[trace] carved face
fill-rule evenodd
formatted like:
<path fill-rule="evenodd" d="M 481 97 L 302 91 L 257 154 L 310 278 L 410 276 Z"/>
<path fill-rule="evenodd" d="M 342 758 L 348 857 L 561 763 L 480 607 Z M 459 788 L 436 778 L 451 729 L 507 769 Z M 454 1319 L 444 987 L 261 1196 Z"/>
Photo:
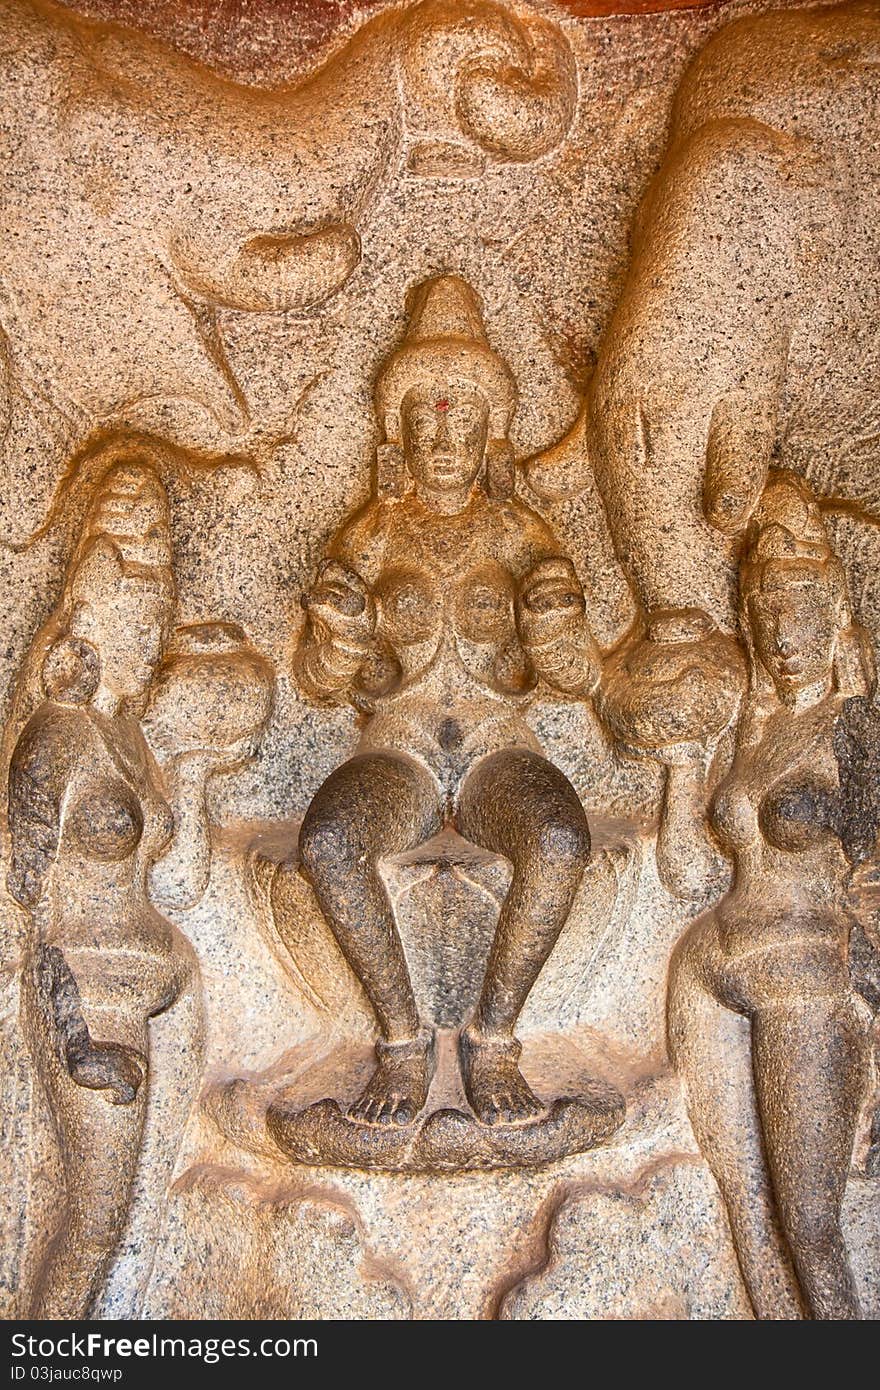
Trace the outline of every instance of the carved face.
<path fill-rule="evenodd" d="M 170 576 L 158 568 L 141 574 L 126 572 L 112 546 L 100 542 L 79 567 L 72 588 L 74 602 L 71 635 L 87 640 L 98 652 L 103 685 L 128 704 L 138 706 L 142 704 L 160 661 L 172 616 L 172 593 Z"/>
<path fill-rule="evenodd" d="M 749 596 L 749 612 L 756 653 L 783 697 L 827 680 L 831 672 L 840 623 L 837 600 L 832 584 L 819 574 L 810 576 L 782 574 L 766 576 L 760 588 Z"/>
<path fill-rule="evenodd" d="M 408 468 L 417 485 L 431 492 L 442 494 L 459 492 L 472 486 L 478 477 L 484 461 L 488 433 L 489 406 L 477 388 L 462 385 L 446 386 L 441 383 L 428 387 L 416 387 L 408 393 L 401 406 L 403 445 Z"/>

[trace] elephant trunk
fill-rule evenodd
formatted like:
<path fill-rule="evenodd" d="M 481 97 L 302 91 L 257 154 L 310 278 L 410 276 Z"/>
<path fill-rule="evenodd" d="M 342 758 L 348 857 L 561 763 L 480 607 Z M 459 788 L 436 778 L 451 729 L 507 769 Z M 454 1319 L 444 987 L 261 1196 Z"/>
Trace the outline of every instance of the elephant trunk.
<path fill-rule="evenodd" d="M 457 165 L 475 175 L 488 157 L 500 162 L 528 162 L 546 154 L 560 143 L 570 127 L 577 101 L 578 83 L 576 62 L 568 42 L 556 24 L 534 17 L 523 19 L 487 0 L 453 3 L 448 0 L 427 0 L 406 13 L 401 40 L 401 63 L 408 130 L 422 139 L 409 163 L 417 173 L 454 174 Z"/>
<path fill-rule="evenodd" d="M 194 246 L 179 241 L 174 250 L 175 266 L 187 286 L 204 298 L 234 309 L 256 312 L 270 312 L 291 309 L 307 309 L 319 304 L 340 289 L 360 260 L 360 242 L 356 229 L 344 223 L 336 223 L 311 231 L 256 236 L 230 251 L 226 257 L 200 256 Z"/>
<path fill-rule="evenodd" d="M 565 136 L 571 123 L 577 98 L 577 70 L 572 52 L 559 29 L 543 21 L 532 21 L 528 27 L 530 61 L 522 66 L 480 57 L 461 68 L 456 101 L 456 110 L 462 130 L 477 144 L 497 159 L 510 162 L 530 162 L 554 149 Z"/>

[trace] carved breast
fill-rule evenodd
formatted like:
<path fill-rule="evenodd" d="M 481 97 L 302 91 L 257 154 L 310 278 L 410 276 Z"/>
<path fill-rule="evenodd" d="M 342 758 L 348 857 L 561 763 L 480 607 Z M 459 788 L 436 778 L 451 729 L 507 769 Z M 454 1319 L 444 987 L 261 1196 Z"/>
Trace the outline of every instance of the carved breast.
<path fill-rule="evenodd" d="M 119 779 L 107 780 L 95 780 L 76 799 L 67 816 L 67 833 L 69 842 L 87 858 L 97 861 L 121 861 L 134 853 L 142 838 L 144 827 L 144 816 L 140 805 L 131 789 Z"/>
<path fill-rule="evenodd" d="M 833 825 L 836 789 L 830 769 L 823 767 L 822 727 L 817 730 L 801 730 L 808 738 L 805 748 L 794 757 L 783 730 L 773 729 L 747 765 L 733 771 L 718 789 L 713 806 L 713 824 L 722 842 L 733 851 L 744 850 L 761 840 L 774 849 L 792 853 L 801 852 L 834 835 Z"/>
<path fill-rule="evenodd" d="M 755 841 L 759 834 L 758 814 L 747 785 L 742 778 L 732 774 L 722 782 L 715 796 L 712 808 L 712 824 L 723 846 L 735 851 L 745 849 Z"/>
<path fill-rule="evenodd" d="M 441 628 L 443 621 L 443 601 L 439 592 L 422 570 L 413 567 L 395 566 L 381 575 L 376 587 L 376 596 L 379 604 L 382 633 L 395 648 L 416 644 L 430 640 Z"/>
<path fill-rule="evenodd" d="M 776 848 L 793 853 L 804 850 L 834 835 L 831 820 L 833 813 L 833 789 L 816 779 L 801 776 L 789 779 L 774 787 L 761 801 L 759 811 L 760 826 L 765 839 Z"/>
<path fill-rule="evenodd" d="M 161 789 L 159 770 L 150 752 L 139 723 L 133 719 L 126 718 L 124 724 L 112 726 L 104 731 L 96 729 L 105 756 L 113 766 L 115 773 L 120 774 L 128 795 L 136 800 L 142 819 L 141 852 L 146 859 L 155 859 L 168 844 L 174 831 L 174 817 Z"/>
<path fill-rule="evenodd" d="M 454 625 L 457 633 L 468 641 L 496 645 L 506 640 L 514 629 L 514 612 L 513 607 L 515 592 L 512 576 L 499 565 L 490 563 L 469 572 L 457 586 L 454 593 Z"/>
<path fill-rule="evenodd" d="M 120 731 L 120 739 L 115 738 L 113 726 L 99 727 L 91 722 L 93 754 L 88 773 L 77 778 L 65 818 L 65 838 L 71 849 L 93 862 L 120 863 L 140 850 L 143 858 L 154 859 L 170 840 L 174 826 L 172 813 L 156 782 L 157 773 L 139 728 L 133 724 Z"/>

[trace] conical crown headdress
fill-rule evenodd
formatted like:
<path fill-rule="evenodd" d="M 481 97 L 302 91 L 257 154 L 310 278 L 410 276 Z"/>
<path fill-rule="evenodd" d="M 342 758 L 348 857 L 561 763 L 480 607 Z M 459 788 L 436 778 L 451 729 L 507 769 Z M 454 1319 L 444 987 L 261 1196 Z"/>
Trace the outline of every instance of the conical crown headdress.
<path fill-rule="evenodd" d="M 746 587 L 757 582 L 766 570 L 787 568 L 793 572 L 826 572 L 845 585 L 843 571 L 830 543 L 818 501 L 806 480 L 789 470 L 773 469 L 769 474 L 762 496 L 753 514 L 747 534 L 746 548 L 741 567 L 741 586 Z"/>
<path fill-rule="evenodd" d="M 380 375 L 376 389 L 377 409 L 388 443 L 399 443 L 401 436 L 400 407 L 406 393 L 414 387 L 440 379 L 445 383 L 465 382 L 483 392 L 489 404 L 489 438 L 494 441 L 506 438 L 518 397 L 513 376 L 503 359 L 490 348 L 484 327 L 479 297 L 470 285 L 457 275 L 445 274 L 429 279 L 415 290 L 409 308 L 409 324 L 403 344 L 395 350 Z"/>
<path fill-rule="evenodd" d="M 113 547 L 125 569 L 143 574 L 171 572 L 172 554 L 168 499 L 164 487 L 152 466 L 137 459 L 126 459 L 113 464 L 100 479 L 91 499 L 80 539 L 68 570 L 68 585 L 83 558 L 98 542 L 105 541 Z"/>

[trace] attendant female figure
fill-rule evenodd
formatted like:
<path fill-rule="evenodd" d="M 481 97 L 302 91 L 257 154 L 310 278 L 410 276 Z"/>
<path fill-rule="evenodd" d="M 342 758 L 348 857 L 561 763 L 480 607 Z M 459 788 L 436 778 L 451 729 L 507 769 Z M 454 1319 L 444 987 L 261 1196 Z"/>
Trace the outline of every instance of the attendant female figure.
<path fill-rule="evenodd" d="M 141 1145 L 149 1085 L 149 1019 L 170 1006 L 188 987 L 195 970 L 191 950 L 176 929 L 149 904 L 147 871 L 169 842 L 175 825 L 139 723 L 169 633 L 174 601 L 168 510 L 164 489 L 150 466 L 126 461 L 111 468 L 97 487 L 56 611 L 35 641 L 25 674 L 39 678 L 41 690 L 18 690 L 16 708 L 26 710 L 8 765 L 8 821 L 11 846 L 8 888 L 29 922 L 20 989 L 24 1034 L 55 1125 L 65 1190 L 56 1229 L 38 1255 L 32 1279 L 32 1315 L 43 1318 L 86 1317 L 94 1301 L 124 1225 Z"/>
<path fill-rule="evenodd" d="M 693 924 L 675 951 L 670 975 L 668 1021 L 671 1055 L 683 1077 L 693 1129 L 724 1194 L 746 1281 L 759 1317 L 800 1316 L 801 1300 L 815 1318 L 858 1318 L 859 1307 L 840 1224 L 841 1205 L 851 1161 L 856 1122 L 866 1094 L 870 1048 L 868 1015 L 853 990 L 847 957 L 860 875 L 876 859 L 880 718 L 869 699 L 873 668 L 866 636 L 853 625 L 844 573 L 828 542 L 818 508 L 806 485 L 793 474 L 772 474 L 751 528 L 741 572 L 741 628 L 749 659 L 749 679 L 733 766 L 714 797 L 714 829 L 735 867 L 731 890 L 716 909 Z"/>

